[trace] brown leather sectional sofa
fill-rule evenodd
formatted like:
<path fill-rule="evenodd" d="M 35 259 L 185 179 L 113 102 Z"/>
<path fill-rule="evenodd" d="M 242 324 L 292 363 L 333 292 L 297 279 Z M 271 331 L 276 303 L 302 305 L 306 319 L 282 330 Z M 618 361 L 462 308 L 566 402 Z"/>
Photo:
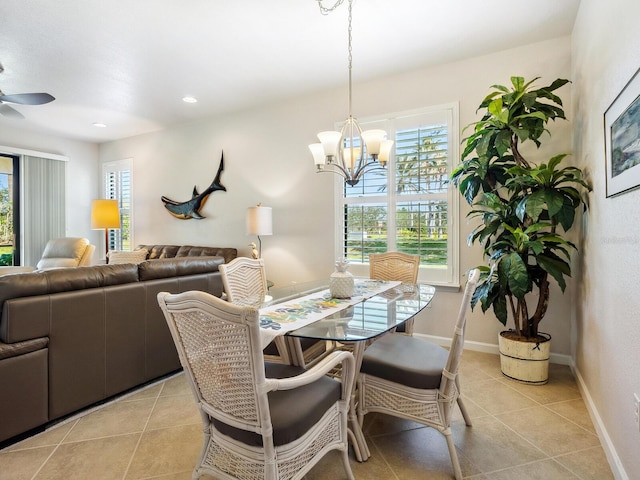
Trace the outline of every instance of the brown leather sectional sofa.
<path fill-rule="evenodd" d="M 174 293 L 190 290 L 202 290 L 221 297 L 223 284 L 217 266 L 236 257 L 236 248 L 224 248 L 161 245 L 149 246 L 149 259 L 139 264 L 100 265 L 0 276 L 0 444 L 10 443 L 26 432 L 36 429 L 147 382 L 180 369 L 180 363 L 166 323 L 156 299 L 158 291 L 168 291 Z"/>

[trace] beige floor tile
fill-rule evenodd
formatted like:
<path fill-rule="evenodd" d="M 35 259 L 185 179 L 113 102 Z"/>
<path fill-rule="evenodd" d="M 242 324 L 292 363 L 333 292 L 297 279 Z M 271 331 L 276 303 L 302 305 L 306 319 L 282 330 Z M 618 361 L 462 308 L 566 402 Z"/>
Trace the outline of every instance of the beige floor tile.
<path fill-rule="evenodd" d="M 453 475 L 453 469 L 445 437 L 433 428 L 424 427 L 417 429 L 409 430 L 390 435 L 384 435 L 372 437 L 370 448 L 375 455 L 380 455 L 391 468 L 397 477 L 403 480 L 428 478 L 433 479 L 451 479 Z M 463 475 L 467 476 L 481 473 L 467 458 L 458 451 L 459 460 Z"/>
<path fill-rule="evenodd" d="M 540 406 L 520 411 L 495 416 L 512 429 L 525 437 L 549 456 L 559 455 L 599 445 L 597 436 L 544 407 Z"/>
<path fill-rule="evenodd" d="M 423 428 L 423 425 L 416 422 L 375 412 L 366 415 L 364 418 L 363 427 L 363 431 L 367 436 L 388 435 L 408 430 L 419 428 Z"/>
<path fill-rule="evenodd" d="M 149 477 L 144 480 L 192 480 L 192 476 L 193 470 L 187 471 L 153 477 Z M 199 480 L 216 480 L 215 478 L 208 475 L 202 475 Z"/>
<path fill-rule="evenodd" d="M 201 451 L 203 436 L 201 424 L 180 426 L 149 431 L 143 434 L 126 476 L 126 480 L 134 480 L 189 471 L 193 469 Z"/>
<path fill-rule="evenodd" d="M 44 446 L 55 445 L 59 444 L 75 424 L 77 420 L 72 421 L 54 426 L 49 429 L 35 435 L 8 447 L 4 451 L 10 451 Z"/>
<path fill-rule="evenodd" d="M 591 448 L 554 458 L 571 471 L 576 473 L 582 480 L 613 480 L 614 477 L 609 466 L 605 453 L 600 446 Z"/>
<path fill-rule="evenodd" d="M 350 454 L 350 463 L 354 477 L 358 480 L 396 480 L 397 478 L 386 463 L 378 456 L 373 455 L 370 459 L 365 462 L 356 462 L 351 449 Z M 335 451 L 331 451 L 316 464 L 305 476 L 305 480 L 341 480 L 347 478 L 343 465 L 341 457 L 341 452 Z"/>
<path fill-rule="evenodd" d="M 466 370 L 467 368 L 472 367 L 482 372 L 486 375 L 492 378 L 499 378 L 503 377 L 500 367 L 500 360 L 498 355 L 468 350 L 463 351 L 462 359 L 461 370 Z"/>
<path fill-rule="evenodd" d="M 459 372 L 460 381 L 462 391 L 466 388 L 471 388 L 476 383 L 494 379 L 499 377 L 490 375 L 483 370 L 473 365 L 467 364 L 460 367 Z"/>
<path fill-rule="evenodd" d="M 575 385 L 575 377 L 571 369 L 568 365 L 562 365 L 553 363 L 549 363 L 549 377 L 550 381 L 567 383 L 571 385 Z"/>
<path fill-rule="evenodd" d="M 157 398 L 160 393 L 162 389 L 163 382 L 156 384 L 146 387 L 143 389 L 134 393 L 124 397 L 120 400 L 121 402 L 136 401 L 143 399 L 153 398 L 153 399 Z"/>
<path fill-rule="evenodd" d="M 467 427 L 458 424 L 452 425 L 453 434 L 455 443 L 459 450 L 480 472 L 490 472 L 544 459 L 546 455 L 540 450 L 524 439 L 502 423 L 493 417 L 484 417 L 474 421 L 473 426 Z"/>
<path fill-rule="evenodd" d="M 535 401 L 525 396 L 506 384 L 500 379 L 491 380 L 477 383 L 464 389 L 464 396 L 476 403 L 479 407 L 492 414 L 529 408 L 538 404 Z"/>
<path fill-rule="evenodd" d="M 506 470 L 486 474 L 486 478 L 490 480 L 580 480 L 580 478 L 558 463 L 551 459 L 545 460 L 515 467 Z"/>
<path fill-rule="evenodd" d="M 591 420 L 590 416 L 582 398 L 572 400 L 546 405 L 547 408 L 568 419 L 594 434 L 596 434 L 595 428 Z"/>
<path fill-rule="evenodd" d="M 122 479 L 139 438 L 141 434 L 128 434 L 130 435 L 117 436 L 100 439 L 60 445 L 37 475 L 34 480 L 107 480 Z"/>
<path fill-rule="evenodd" d="M 161 392 L 159 396 L 184 395 L 193 395 L 192 390 L 184 373 L 181 373 L 165 381 Z"/>
<path fill-rule="evenodd" d="M 193 396 L 191 395 L 174 395 L 176 396 L 159 397 L 156 402 L 148 422 L 147 430 L 181 425 L 196 424 L 200 425 L 202 420 Z"/>
<path fill-rule="evenodd" d="M 482 408 L 472 400 L 464 394 L 462 396 L 463 403 L 465 407 L 472 422 L 475 418 L 479 418 L 491 415 L 486 410 Z M 459 420 L 462 421 L 463 417 L 460 408 L 456 407 L 453 412 L 453 421 Z"/>
<path fill-rule="evenodd" d="M 141 433 L 143 430 L 154 406 L 155 400 L 150 398 L 136 401 L 118 402 L 108 405 L 90 414 L 79 419 L 64 441 L 66 443 L 130 433 Z"/>
<path fill-rule="evenodd" d="M 581 395 L 575 383 L 569 383 L 565 381 L 555 379 L 551 377 L 548 383 L 543 385 L 528 385 L 509 379 L 505 377 L 500 381 L 517 391 L 540 404 L 546 405 L 547 404 L 570 400 L 580 399 Z"/>
<path fill-rule="evenodd" d="M 0 454 L 0 477 L 3 480 L 30 480 L 47 459 L 54 450 L 54 445 L 24 450 L 4 451 Z"/>

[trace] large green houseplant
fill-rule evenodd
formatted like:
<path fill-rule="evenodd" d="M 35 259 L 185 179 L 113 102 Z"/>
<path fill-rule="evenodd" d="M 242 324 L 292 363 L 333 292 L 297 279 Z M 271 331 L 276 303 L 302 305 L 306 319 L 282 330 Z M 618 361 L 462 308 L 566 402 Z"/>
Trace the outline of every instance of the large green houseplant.
<path fill-rule="evenodd" d="M 481 277 L 472 300 L 472 307 L 479 303 L 484 313 L 491 307 L 500 322 L 506 326 L 510 316 L 514 328 L 501 334 L 521 341 L 540 342 L 546 340 L 537 329 L 548 308 L 550 293 L 550 279 L 555 280 L 564 293 L 567 277 L 571 275 L 570 253 L 577 248 L 564 234 L 573 226 L 577 210 L 585 203 L 584 193 L 591 189 L 581 170 L 572 166 L 560 166 L 566 154 L 559 154 L 544 162 L 534 163 L 524 158 L 520 147 L 527 141 L 539 147 L 549 120 L 566 119 L 561 99 L 552 92 L 569 82 L 559 78 L 546 87 L 534 88 L 533 84 L 538 78 L 528 81 L 521 77 L 511 77 L 511 86 L 495 85 L 480 105 L 483 117 L 466 128 L 474 129 L 466 139 L 461 163 L 452 174 L 452 181 L 472 208 L 468 216 L 481 220 L 469 237 L 469 244 L 481 243 L 487 264 L 480 267 Z"/>

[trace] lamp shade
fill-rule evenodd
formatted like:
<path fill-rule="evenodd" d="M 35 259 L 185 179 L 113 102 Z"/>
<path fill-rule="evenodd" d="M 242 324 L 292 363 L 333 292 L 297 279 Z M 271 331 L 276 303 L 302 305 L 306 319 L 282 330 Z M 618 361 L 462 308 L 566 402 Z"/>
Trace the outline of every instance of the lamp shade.
<path fill-rule="evenodd" d="M 117 200 L 105 199 L 92 200 L 91 217 L 91 229 L 117 229 L 121 227 L 120 218 L 120 214 Z"/>
<path fill-rule="evenodd" d="M 247 212 L 246 222 L 247 228 L 247 234 L 252 235 L 272 235 L 272 208 L 263 206 L 259 204 L 259 205 L 252 207 L 248 207 Z"/>

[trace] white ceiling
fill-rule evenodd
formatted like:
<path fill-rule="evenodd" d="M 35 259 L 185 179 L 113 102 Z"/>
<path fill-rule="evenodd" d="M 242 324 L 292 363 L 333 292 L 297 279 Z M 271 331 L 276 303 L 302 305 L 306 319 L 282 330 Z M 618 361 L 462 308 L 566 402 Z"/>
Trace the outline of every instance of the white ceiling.
<path fill-rule="evenodd" d="M 11 126 L 85 141 L 102 142 L 144 133 L 171 125 L 293 96 L 347 84 L 347 1 L 328 16 L 322 16 L 315 0 L 0 0 L 0 61 L 6 70 L 0 76 L 0 89 L 6 94 L 48 92 L 57 98 L 53 103 L 37 106 L 11 105 L 27 118 L 0 117 L 0 127 Z M 353 83 L 395 72 L 444 63 L 571 34 L 580 0 L 353 0 Z M 189 94 L 200 100 L 195 104 L 186 104 L 180 99 Z M 94 128 L 93 122 L 104 122 L 108 128 Z M 330 7 L 335 0 L 322 3 Z"/>

